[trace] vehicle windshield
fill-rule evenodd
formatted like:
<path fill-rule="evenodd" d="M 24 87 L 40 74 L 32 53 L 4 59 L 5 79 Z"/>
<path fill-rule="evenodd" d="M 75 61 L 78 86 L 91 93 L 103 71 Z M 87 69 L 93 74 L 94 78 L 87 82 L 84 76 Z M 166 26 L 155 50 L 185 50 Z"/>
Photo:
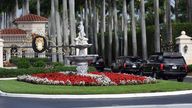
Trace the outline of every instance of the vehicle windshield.
<path fill-rule="evenodd" d="M 164 59 L 164 63 L 168 63 L 171 64 L 169 63 L 174 64 L 185 64 L 185 62 L 184 58 L 180 57 L 165 57 Z"/>
<path fill-rule="evenodd" d="M 129 58 L 125 60 L 127 61 L 125 62 L 137 63 L 135 62 L 139 62 L 143 61 L 137 58 Z"/>

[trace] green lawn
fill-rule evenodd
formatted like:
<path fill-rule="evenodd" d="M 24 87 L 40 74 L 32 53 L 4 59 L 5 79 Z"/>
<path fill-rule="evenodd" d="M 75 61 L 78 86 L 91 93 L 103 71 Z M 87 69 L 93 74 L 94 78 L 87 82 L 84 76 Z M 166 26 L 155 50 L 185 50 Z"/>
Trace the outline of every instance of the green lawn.
<path fill-rule="evenodd" d="M 161 81 L 161 80 L 156 84 L 150 84 L 138 85 L 134 85 L 110 86 L 69 86 L 43 85 L 32 84 L 23 82 L 21 82 L 14 80 L 9 80 L 7 81 L 0 81 L 0 90 L 4 92 L 15 93 L 21 93 L 40 94 L 116 94 L 129 93 L 154 92 L 172 91 L 181 90 L 187 90 L 192 89 L 192 84 L 190 83 L 184 83 L 172 81 Z"/>

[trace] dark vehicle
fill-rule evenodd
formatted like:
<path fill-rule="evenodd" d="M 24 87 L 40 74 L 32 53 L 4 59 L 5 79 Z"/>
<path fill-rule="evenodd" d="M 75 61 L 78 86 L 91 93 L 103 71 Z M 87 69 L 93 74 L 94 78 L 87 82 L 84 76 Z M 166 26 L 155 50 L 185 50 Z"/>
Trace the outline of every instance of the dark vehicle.
<path fill-rule="evenodd" d="M 142 69 L 143 62 L 144 63 L 146 62 L 138 57 L 128 56 L 127 57 L 123 56 L 122 57 L 118 57 L 114 63 L 113 62 L 111 68 L 113 72 L 119 72 L 126 73 L 139 74 Z"/>
<path fill-rule="evenodd" d="M 187 65 L 181 53 L 171 52 L 166 52 L 162 53 L 156 53 L 156 54 L 149 57 L 148 62 L 149 63 L 144 64 L 142 68 L 141 74 L 153 76 L 152 77 L 158 78 L 169 79 L 169 78 L 173 79 L 177 79 L 177 81 L 182 82 L 185 76 L 187 75 L 188 69 Z"/>
<path fill-rule="evenodd" d="M 97 57 L 91 64 L 93 66 L 99 71 L 104 71 L 105 65 L 103 57 L 99 57 L 101 56 Z"/>

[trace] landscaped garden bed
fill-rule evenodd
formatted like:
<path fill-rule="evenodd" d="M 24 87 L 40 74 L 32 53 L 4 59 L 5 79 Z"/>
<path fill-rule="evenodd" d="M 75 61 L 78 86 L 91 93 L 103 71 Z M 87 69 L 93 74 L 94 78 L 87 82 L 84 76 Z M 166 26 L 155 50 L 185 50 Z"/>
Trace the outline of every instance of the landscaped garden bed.
<path fill-rule="evenodd" d="M 37 84 L 62 85 L 75 85 L 92 86 L 96 86 L 119 85 L 129 85 L 144 84 L 155 83 L 157 82 L 155 78 L 148 77 L 144 76 L 133 75 L 127 74 L 118 73 L 106 72 L 91 72 L 87 74 L 81 75 L 76 74 L 75 72 L 70 72 L 61 72 L 49 73 L 45 73 L 29 75 L 18 76 L 17 79 L 19 81 L 23 81 Z"/>

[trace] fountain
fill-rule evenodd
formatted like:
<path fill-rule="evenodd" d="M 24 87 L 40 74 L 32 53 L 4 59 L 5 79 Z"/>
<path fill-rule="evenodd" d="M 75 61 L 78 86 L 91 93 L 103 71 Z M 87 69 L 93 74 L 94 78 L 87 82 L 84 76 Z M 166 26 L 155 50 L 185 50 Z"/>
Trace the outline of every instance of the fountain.
<path fill-rule="evenodd" d="M 65 57 L 68 59 L 72 62 L 75 62 L 77 66 L 76 71 L 77 69 L 77 74 L 82 74 L 80 75 L 87 74 L 88 66 L 88 61 L 95 59 L 98 55 L 96 54 L 89 54 L 88 56 L 87 52 L 87 48 L 91 47 L 92 45 L 93 44 L 88 44 L 88 38 L 85 37 L 86 35 L 84 31 L 84 29 L 83 22 L 81 21 L 79 26 L 78 27 L 79 31 L 78 36 L 79 37 L 75 38 L 75 44 L 70 45 L 70 47 L 72 47 L 76 48 L 76 55 L 72 55 Z"/>

